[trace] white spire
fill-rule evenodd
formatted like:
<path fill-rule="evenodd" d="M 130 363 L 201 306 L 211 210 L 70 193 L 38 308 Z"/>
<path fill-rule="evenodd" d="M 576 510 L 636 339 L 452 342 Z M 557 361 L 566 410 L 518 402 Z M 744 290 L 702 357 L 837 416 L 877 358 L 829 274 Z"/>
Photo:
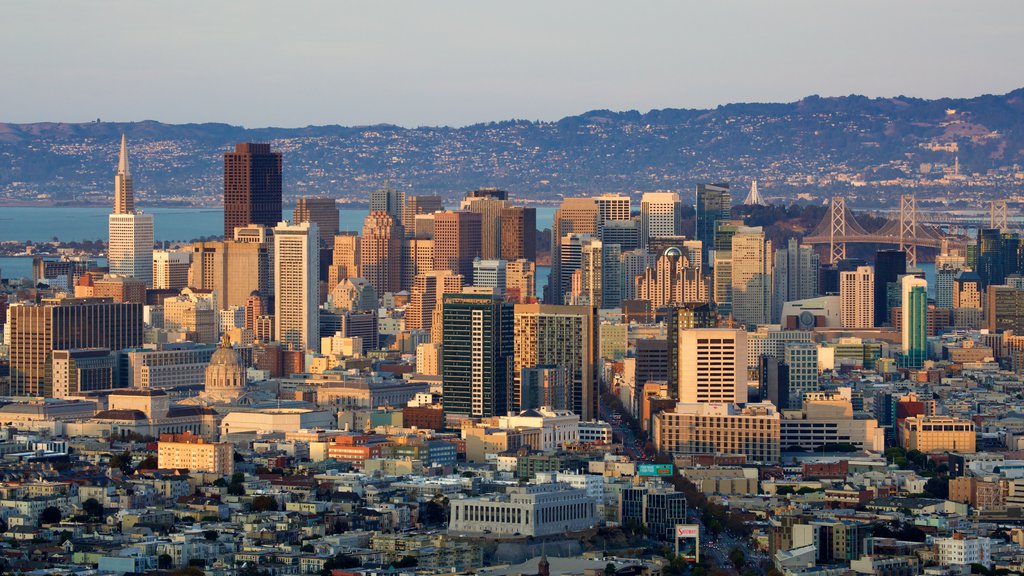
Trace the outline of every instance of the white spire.
<path fill-rule="evenodd" d="M 122 134 L 118 171 L 115 177 L 115 189 L 114 214 L 124 214 L 134 212 L 134 197 L 127 150 L 126 135 Z"/>
<path fill-rule="evenodd" d="M 756 179 L 752 181 L 750 190 L 743 202 L 744 205 L 759 205 L 763 206 L 767 204 L 759 193 L 757 185 L 757 181 Z"/>
<path fill-rule="evenodd" d="M 126 135 L 122 132 L 122 137 L 118 169 L 118 173 L 126 175 L 130 175 L 126 139 Z"/>

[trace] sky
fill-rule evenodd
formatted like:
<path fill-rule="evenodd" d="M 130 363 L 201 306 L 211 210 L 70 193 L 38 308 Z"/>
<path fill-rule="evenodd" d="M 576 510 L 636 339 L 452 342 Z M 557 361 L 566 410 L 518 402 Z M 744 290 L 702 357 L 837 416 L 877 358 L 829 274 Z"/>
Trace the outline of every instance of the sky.
<path fill-rule="evenodd" d="M 837 96 L 857 93 L 870 96 L 961 97 L 1004 93 L 1024 85 L 1024 2 L 1009 0 L 976 1 L 870 0 L 647 1 L 561 0 L 469 1 L 221 0 L 64 0 L 38 1 L 0 0 L 0 122 L 157 120 L 170 123 L 221 122 L 251 127 L 335 124 L 461 125 L 506 119 L 553 120 L 595 109 L 707 108 L 731 102 L 791 102 L 808 95 Z"/>

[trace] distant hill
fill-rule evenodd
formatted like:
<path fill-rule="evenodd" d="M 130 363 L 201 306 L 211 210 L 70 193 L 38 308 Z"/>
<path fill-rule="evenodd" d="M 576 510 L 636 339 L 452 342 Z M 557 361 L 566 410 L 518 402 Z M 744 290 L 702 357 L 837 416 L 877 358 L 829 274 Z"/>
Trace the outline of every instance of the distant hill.
<path fill-rule="evenodd" d="M 136 187 L 142 204 L 218 204 L 221 198 L 222 154 L 239 141 L 269 141 L 285 154 L 286 196 L 322 195 L 360 202 L 385 181 L 413 193 L 437 193 L 454 198 L 475 187 L 498 186 L 538 202 L 555 202 L 560 196 L 608 191 L 689 190 L 700 181 L 732 181 L 739 202 L 754 177 L 767 197 L 822 199 L 836 192 L 848 195 L 853 203 L 876 205 L 909 188 L 922 198 L 969 206 L 982 197 L 1020 195 L 1024 187 L 1024 88 L 1002 95 L 988 95 L 967 99 L 868 98 L 861 96 L 826 98 L 811 96 L 794 103 L 724 105 L 712 110 L 664 109 L 645 113 L 597 110 L 551 122 L 512 120 L 460 127 L 336 126 L 249 129 L 225 124 L 165 124 L 158 122 L 0 124 L 0 202 L 104 203 L 109 202 L 120 134 L 125 131 L 131 144 Z"/>

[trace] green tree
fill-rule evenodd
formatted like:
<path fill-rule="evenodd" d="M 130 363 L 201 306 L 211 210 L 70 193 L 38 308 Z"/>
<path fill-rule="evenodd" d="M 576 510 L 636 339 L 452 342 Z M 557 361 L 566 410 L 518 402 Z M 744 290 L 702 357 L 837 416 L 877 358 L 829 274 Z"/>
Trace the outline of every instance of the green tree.
<path fill-rule="evenodd" d="M 158 556 L 158 567 L 163 570 L 169 570 L 173 565 L 173 558 L 165 553 Z"/>
<path fill-rule="evenodd" d="M 240 483 L 230 483 L 227 488 L 227 494 L 235 496 L 241 496 L 246 494 L 244 486 Z"/>
<path fill-rule="evenodd" d="M 101 503 L 94 498 L 89 498 L 82 503 L 83 509 L 88 517 L 96 519 L 97 518 L 102 518 L 104 514 L 104 509 Z"/>
<path fill-rule="evenodd" d="M 44 508 L 40 515 L 39 519 L 40 525 L 51 524 L 55 524 L 60 522 L 62 518 L 62 514 L 59 508 L 52 506 Z"/>
<path fill-rule="evenodd" d="M 398 569 L 403 568 L 412 568 L 418 566 L 418 561 L 415 557 L 409 556 L 404 556 L 396 562 L 391 566 Z"/>
<path fill-rule="evenodd" d="M 204 533 L 204 538 L 209 541 L 216 541 L 219 536 L 218 532 L 215 530 L 205 530 Z"/>
<path fill-rule="evenodd" d="M 156 470 L 158 467 L 158 460 L 156 456 L 150 455 L 140 461 L 137 467 L 138 470 Z"/>
<path fill-rule="evenodd" d="M 737 547 L 733 547 L 730 551 L 728 555 L 729 560 L 734 566 L 737 570 L 741 570 L 746 563 L 746 557 L 742 550 Z"/>
<path fill-rule="evenodd" d="M 256 512 L 271 511 L 275 511 L 278 509 L 276 500 L 270 496 L 260 495 L 262 496 L 257 496 L 252 500 L 251 507 L 252 511 Z"/>

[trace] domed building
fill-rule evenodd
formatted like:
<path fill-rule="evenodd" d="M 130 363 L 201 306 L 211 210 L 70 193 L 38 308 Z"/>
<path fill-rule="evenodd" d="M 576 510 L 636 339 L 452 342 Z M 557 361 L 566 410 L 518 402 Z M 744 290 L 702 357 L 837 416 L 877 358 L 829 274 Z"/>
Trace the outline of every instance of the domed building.
<path fill-rule="evenodd" d="M 215 403 L 233 403 L 245 394 L 247 381 L 246 374 L 246 369 L 237 351 L 231 346 L 229 341 L 225 338 L 218 349 L 213 354 L 205 372 L 205 390 L 203 394 L 205 400 Z"/>

